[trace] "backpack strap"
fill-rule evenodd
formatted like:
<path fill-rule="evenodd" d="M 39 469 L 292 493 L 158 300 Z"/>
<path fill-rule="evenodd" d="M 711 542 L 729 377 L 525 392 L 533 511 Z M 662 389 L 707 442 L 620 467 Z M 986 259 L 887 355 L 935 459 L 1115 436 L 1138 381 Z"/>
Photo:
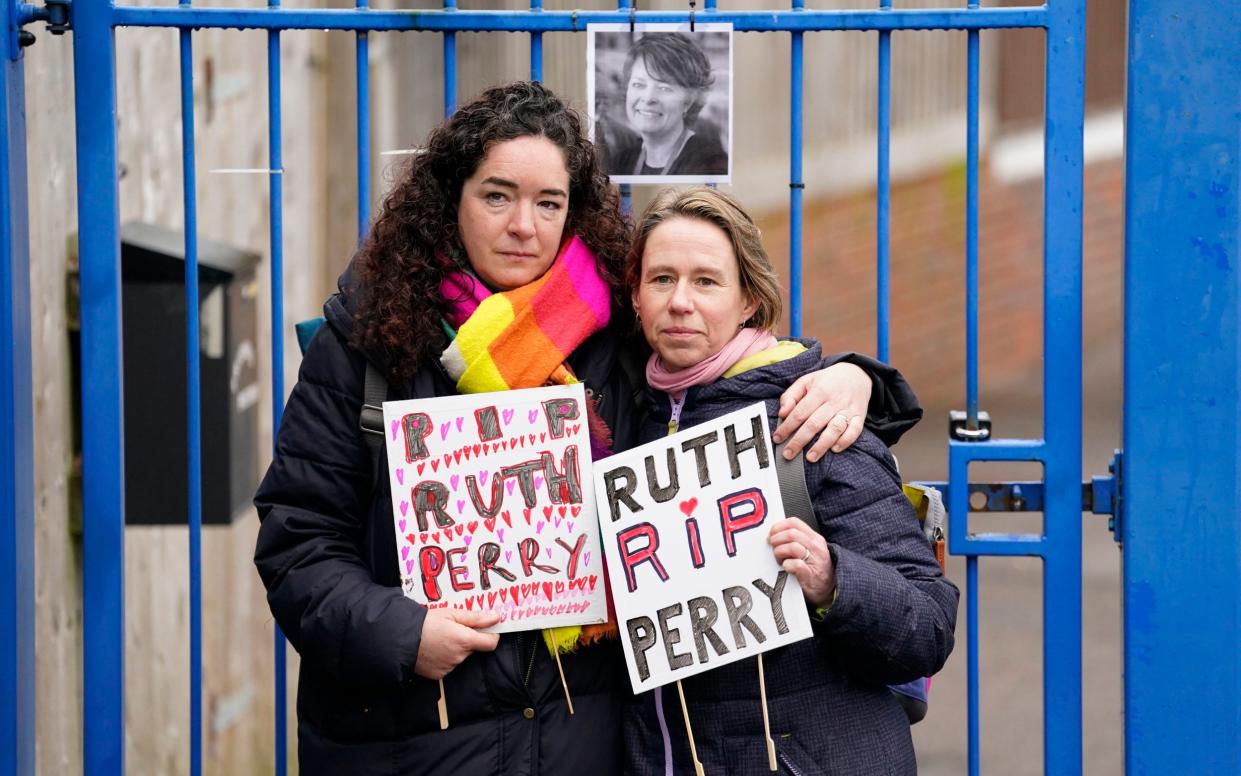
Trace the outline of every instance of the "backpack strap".
<path fill-rule="evenodd" d="M 367 360 L 362 406 L 359 415 L 359 425 L 364 434 L 371 456 L 372 471 L 377 479 L 384 440 L 382 403 L 387 399 L 388 383 L 382 373 Z"/>
<path fill-rule="evenodd" d="M 783 452 L 787 441 L 773 446 L 773 452 L 776 464 L 775 468 L 784 507 L 785 515 L 801 519 L 817 529 L 817 521 L 805 478 L 804 459 L 802 455 L 795 456 L 792 461 L 784 459 Z"/>

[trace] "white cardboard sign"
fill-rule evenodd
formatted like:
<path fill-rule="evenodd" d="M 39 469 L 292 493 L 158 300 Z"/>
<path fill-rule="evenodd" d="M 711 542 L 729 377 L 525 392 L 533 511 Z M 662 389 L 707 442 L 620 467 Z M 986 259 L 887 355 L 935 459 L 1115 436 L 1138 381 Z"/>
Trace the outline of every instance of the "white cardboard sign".
<path fill-rule="evenodd" d="M 812 636 L 803 594 L 795 578 L 780 568 L 767 541 L 771 525 L 784 516 L 764 405 L 760 403 L 595 463 L 594 475 L 598 512 L 612 592 L 632 685 L 637 693 Z"/>
<path fill-rule="evenodd" d="M 607 609 L 601 552 L 592 489 L 592 467 L 583 386 L 575 385 L 383 403 L 398 560 L 405 595 L 431 608 L 447 607 L 498 612 L 502 619 L 491 631 L 506 632 L 607 621 Z"/>

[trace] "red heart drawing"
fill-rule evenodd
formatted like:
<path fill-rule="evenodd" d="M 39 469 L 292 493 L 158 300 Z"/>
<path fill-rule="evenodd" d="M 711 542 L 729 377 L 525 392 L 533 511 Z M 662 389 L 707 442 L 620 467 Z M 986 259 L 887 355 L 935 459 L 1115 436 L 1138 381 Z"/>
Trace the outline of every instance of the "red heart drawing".
<path fill-rule="evenodd" d="M 493 517 L 484 519 L 484 524 L 487 530 L 494 532 L 496 523 L 496 518 Z"/>
<path fill-rule="evenodd" d="M 417 464 L 417 471 L 419 475 L 422 475 L 425 467 L 425 462 L 421 462 Z"/>
<path fill-rule="evenodd" d="M 404 536 L 410 544 L 415 544 L 415 534 L 411 533 Z"/>
<path fill-rule="evenodd" d="M 506 601 L 507 596 L 508 592 L 508 588 L 501 588 L 499 591 L 499 597 L 502 602 Z"/>
<path fill-rule="evenodd" d="M 571 511 L 574 517 L 578 517 L 582 509 L 581 505 L 575 505 L 571 507 Z"/>
<path fill-rule="evenodd" d="M 439 534 L 439 532 L 435 532 L 431 534 L 431 542 L 437 544 L 438 544 Z"/>
<path fill-rule="evenodd" d="M 567 507 L 562 505 L 558 507 L 558 512 L 561 517 L 564 517 L 567 511 Z"/>
<path fill-rule="evenodd" d="M 475 532 L 478 526 L 478 520 L 467 522 L 466 526 L 467 530 L 472 534 Z"/>
<path fill-rule="evenodd" d="M 445 454 L 443 457 L 443 462 L 446 467 L 450 465 L 452 458 L 452 454 Z"/>
<path fill-rule="evenodd" d="M 523 508 L 523 514 L 525 519 L 528 525 L 532 524 L 531 523 L 531 508 Z"/>
<path fill-rule="evenodd" d="M 691 516 L 698 504 L 698 501 L 696 497 L 680 502 L 679 507 L 682 512 L 687 516 Z"/>
<path fill-rule="evenodd" d="M 472 447 L 473 454 L 477 456 L 480 454 L 480 450 L 482 446 L 479 444 L 474 444 Z"/>
<path fill-rule="evenodd" d="M 508 526 L 511 527 L 511 516 L 509 510 L 505 510 L 501 513 L 501 517 Z"/>
<path fill-rule="evenodd" d="M 553 584 L 550 582 L 543 582 L 542 585 L 543 591 L 548 600 L 552 600 L 553 588 Z"/>
<path fill-rule="evenodd" d="M 419 534 L 419 538 L 422 543 L 425 544 L 427 543 L 427 539 L 428 535 L 426 532 L 423 532 Z"/>
<path fill-rule="evenodd" d="M 487 599 L 488 607 L 494 607 L 495 602 L 498 595 L 498 592 L 492 591 L 487 594 Z"/>
<path fill-rule="evenodd" d="M 439 459 L 431 460 L 431 464 L 433 472 L 438 471 Z"/>
<path fill-rule="evenodd" d="M 453 452 L 453 459 L 455 463 L 459 464 L 461 459 L 461 451 L 460 450 Z"/>
<path fill-rule="evenodd" d="M 455 526 L 455 532 L 458 537 L 462 536 L 465 527 L 459 524 Z"/>

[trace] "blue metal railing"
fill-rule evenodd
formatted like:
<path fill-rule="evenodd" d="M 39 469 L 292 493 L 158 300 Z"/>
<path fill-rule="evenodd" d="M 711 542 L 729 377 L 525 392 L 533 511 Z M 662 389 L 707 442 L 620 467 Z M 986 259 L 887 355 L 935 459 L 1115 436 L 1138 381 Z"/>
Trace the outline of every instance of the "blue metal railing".
<path fill-rule="evenodd" d="M 865 30 L 878 32 L 877 245 L 877 352 L 888 358 L 889 279 L 891 32 L 897 30 L 967 30 L 968 38 L 966 302 L 967 348 L 966 402 L 971 423 L 978 415 L 978 57 L 981 29 L 1044 28 L 1048 35 L 1047 73 L 1044 283 L 1045 398 L 1056 423 L 1045 423 L 1044 439 L 950 444 L 950 549 L 967 557 L 970 774 L 979 773 L 978 558 L 985 555 L 1034 555 L 1044 559 L 1045 767 L 1048 773 L 1071 774 L 1081 770 L 1080 429 L 1081 144 L 1084 0 L 1064 0 L 1051 7 L 1007 8 L 893 9 L 889 0 L 870 10 L 809 10 L 798 0 L 787 10 L 721 11 L 709 0 L 696 19 L 733 23 L 735 30 L 790 33 L 790 219 L 791 331 L 796 336 L 802 328 L 803 120 L 803 33 L 817 31 Z M 456 109 L 457 31 L 511 31 L 530 35 L 530 76 L 542 78 L 544 32 L 585 30 L 587 24 L 630 20 L 629 0 L 619 0 L 616 11 L 552 11 L 536 0 L 524 11 L 468 11 L 447 0 L 442 10 L 401 11 L 369 9 L 362 0 L 352 9 L 288 9 L 271 0 L 267 8 L 201 8 L 183 2 L 178 6 L 149 7 L 78 3 L 74 12 L 82 285 L 82 361 L 97 406 L 116 410 L 90 414 L 84 421 L 85 576 L 93 582 L 85 591 L 85 763 L 88 774 L 123 772 L 123 470 L 121 418 L 119 276 L 116 175 L 114 28 L 122 26 L 172 27 L 181 30 L 186 228 L 187 373 L 190 381 L 191 659 L 191 769 L 201 773 L 201 666 L 197 392 L 197 280 L 194 223 L 193 109 L 190 56 L 194 28 L 247 28 L 268 30 L 269 158 L 273 422 L 279 426 L 284 397 L 283 226 L 280 91 L 280 31 L 296 29 L 332 29 L 356 31 L 358 232 L 364 234 L 370 214 L 368 31 L 433 31 L 443 35 L 443 104 L 446 115 Z M 1046 465 L 1045 534 L 1010 536 L 971 533 L 968 528 L 968 463 L 995 460 L 1035 460 Z M 276 670 L 275 771 L 286 773 L 285 641 L 277 630 L 274 641 Z M 638 11 L 638 22 L 688 22 L 689 11 Z"/>
<path fill-rule="evenodd" d="M 0 421 L 0 457 L 0 754 L 0 776 L 35 772 L 35 586 L 34 485 L 31 311 L 27 217 L 27 180 L 25 150 L 24 65 L 19 51 L 8 51 L 3 59 L 3 92 L 0 96 L 0 205 Z"/>

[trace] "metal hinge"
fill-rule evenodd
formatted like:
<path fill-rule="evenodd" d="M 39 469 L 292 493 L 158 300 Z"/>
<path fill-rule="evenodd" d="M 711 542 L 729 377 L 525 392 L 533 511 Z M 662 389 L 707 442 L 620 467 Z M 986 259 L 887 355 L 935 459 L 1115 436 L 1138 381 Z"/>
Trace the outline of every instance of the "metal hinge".
<path fill-rule="evenodd" d="M 34 33 L 21 28 L 28 24 L 40 21 L 45 22 L 48 31 L 55 35 L 61 35 L 71 29 L 71 0 L 44 0 L 44 5 L 38 6 L 28 3 L 14 3 L 11 7 L 12 31 L 16 33 L 15 46 L 10 45 L 10 58 L 16 59 L 19 49 L 32 45 L 36 39 Z"/>

